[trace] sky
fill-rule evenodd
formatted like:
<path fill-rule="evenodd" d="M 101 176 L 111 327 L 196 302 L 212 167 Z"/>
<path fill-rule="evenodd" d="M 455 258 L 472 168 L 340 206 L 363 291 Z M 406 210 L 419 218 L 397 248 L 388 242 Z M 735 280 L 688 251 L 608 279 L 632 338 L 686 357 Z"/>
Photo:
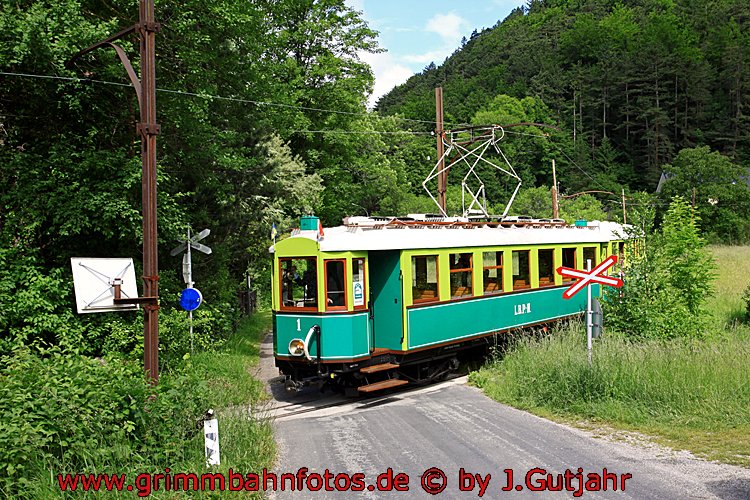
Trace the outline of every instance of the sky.
<path fill-rule="evenodd" d="M 439 65 L 460 46 L 462 37 L 469 38 L 474 28 L 478 31 L 491 27 L 504 18 L 515 8 L 525 4 L 527 0 L 474 0 L 470 1 L 442 0 L 346 0 L 347 5 L 362 13 L 371 28 L 379 32 L 378 39 L 379 45 L 387 51 L 377 54 L 361 53 L 360 58 L 372 66 L 375 76 L 375 88 L 369 102 L 371 108 L 377 99 L 395 86 L 404 82 L 412 75 L 421 71 L 432 62 Z"/>

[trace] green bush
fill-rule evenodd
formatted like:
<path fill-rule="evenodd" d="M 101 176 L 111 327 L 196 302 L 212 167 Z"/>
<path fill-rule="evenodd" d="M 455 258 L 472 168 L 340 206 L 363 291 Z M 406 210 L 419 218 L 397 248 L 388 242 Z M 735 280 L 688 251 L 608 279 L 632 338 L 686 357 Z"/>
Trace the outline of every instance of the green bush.
<path fill-rule="evenodd" d="M 697 217 L 691 214 L 690 207 L 684 199 L 675 197 L 666 215 L 660 232 L 645 237 L 642 251 L 628 254 L 625 272 L 624 287 L 620 289 L 606 288 L 604 294 L 604 307 L 608 325 L 632 338 L 649 338 L 666 339 L 680 337 L 699 337 L 703 335 L 710 316 L 701 307 L 712 292 L 715 265 L 697 229 Z"/>
<path fill-rule="evenodd" d="M 80 346 L 84 339 L 84 332 L 71 307 L 73 301 L 72 286 L 67 282 L 64 271 L 58 268 L 44 271 L 33 254 L 26 254 L 18 247 L 0 247 L 0 293 L 0 339 L 4 339 L 4 345 L 6 349 L 15 342 L 46 345 Z"/>
<path fill-rule="evenodd" d="M 214 350 L 222 345 L 234 330 L 238 315 L 238 311 L 232 309 L 230 304 L 221 303 L 217 305 L 205 304 L 193 312 L 193 338 L 192 342 L 194 351 Z M 191 340 L 189 330 L 189 317 L 186 311 L 179 309 L 162 309 L 159 316 L 160 330 L 160 352 L 165 363 L 180 359 L 187 353 L 191 352 Z"/>
<path fill-rule="evenodd" d="M 165 373 L 155 389 L 145 382 L 140 364 L 113 357 L 103 359 L 86 357 L 72 352 L 65 353 L 56 348 L 44 353 L 36 353 L 27 347 L 18 347 L 9 355 L 0 359 L 0 408 L 3 418 L 0 422 L 0 495 L 15 496 L 22 494 L 25 489 L 51 473 L 101 471 L 129 465 L 168 465 L 183 458 L 186 440 L 190 437 L 208 406 L 206 387 L 186 370 Z"/>

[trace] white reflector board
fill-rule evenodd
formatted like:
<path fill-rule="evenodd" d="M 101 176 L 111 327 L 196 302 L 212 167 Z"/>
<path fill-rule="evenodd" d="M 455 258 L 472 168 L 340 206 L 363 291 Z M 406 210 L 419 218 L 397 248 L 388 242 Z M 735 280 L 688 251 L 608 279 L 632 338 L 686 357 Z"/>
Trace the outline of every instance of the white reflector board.
<path fill-rule="evenodd" d="M 114 305 L 114 283 L 121 282 L 121 298 L 134 298 L 138 296 L 134 265 L 132 258 L 71 258 L 71 263 L 77 307 L 77 313 L 86 313 L 137 310 L 139 306 L 135 304 Z"/>

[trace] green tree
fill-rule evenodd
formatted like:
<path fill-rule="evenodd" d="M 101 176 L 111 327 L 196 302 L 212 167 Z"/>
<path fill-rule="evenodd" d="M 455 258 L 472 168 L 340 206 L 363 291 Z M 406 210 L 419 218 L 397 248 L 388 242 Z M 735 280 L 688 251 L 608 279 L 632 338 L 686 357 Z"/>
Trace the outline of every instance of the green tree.
<path fill-rule="evenodd" d="M 702 305 L 711 293 L 715 266 L 702 238 L 695 220 L 692 216 L 690 205 L 682 198 L 675 196 L 666 215 L 661 231 L 651 234 L 636 232 L 629 235 L 640 240 L 639 248 L 636 252 L 632 246 L 627 255 L 624 279 L 625 283 L 622 289 L 606 288 L 605 293 L 605 312 L 608 324 L 616 330 L 630 337 L 666 339 L 680 337 L 701 337 L 708 316 Z"/>
<path fill-rule="evenodd" d="M 180 3 L 158 3 L 156 17 L 164 27 L 157 37 L 157 78 L 158 94 L 157 118 L 163 129 L 158 138 L 158 192 L 160 254 L 164 256 L 188 227 L 211 227 L 212 257 L 195 261 L 194 275 L 211 310 L 223 318 L 233 315 L 236 289 L 248 271 L 266 288 L 268 232 L 274 221 L 281 230 L 302 213 L 320 208 L 322 171 L 328 162 L 337 163 L 345 150 L 352 164 L 361 163 L 344 147 L 338 150 L 322 136 L 302 130 L 346 130 L 365 110 L 365 99 L 372 85 L 372 73 L 357 53 L 377 50 L 372 29 L 343 0 L 246 2 L 223 0 L 208 3 L 190 0 Z M 3 76 L 0 94 L 0 245 L 34 260 L 29 265 L 42 277 L 35 285 L 42 297 L 56 292 L 59 297 L 71 297 L 69 256 L 139 255 L 141 225 L 140 146 L 134 132 L 138 104 L 133 89 L 88 82 Z M 25 1 L 0 9 L 0 71 L 88 78 L 127 83 L 124 70 L 107 47 L 86 55 L 67 68 L 66 61 L 78 51 L 138 21 L 138 8 L 129 0 L 115 0 L 106 4 L 93 0 Z M 162 317 L 167 318 L 180 287 L 177 260 L 161 258 Z M 29 308 L 4 317 L 0 338 L 27 327 L 18 318 L 35 316 Z M 130 36 L 118 41 L 138 70 L 138 37 Z M 73 331 L 96 330 L 90 321 L 104 328 L 105 320 L 72 317 Z M 9 286 L 18 294 L 34 288 L 19 279 Z M 95 354 L 106 344 L 98 332 L 90 343 Z M 399 186 L 400 169 L 395 168 L 390 185 Z M 377 156 L 366 156 L 362 167 L 377 163 Z M 48 329 L 41 336 L 53 342 L 56 334 Z M 33 301 L 24 300 L 25 307 L 34 308 Z M 60 282 L 65 290 L 50 289 Z"/>
<path fill-rule="evenodd" d="M 661 229 L 661 236 L 659 241 L 666 268 L 668 272 L 669 284 L 678 291 L 690 313 L 695 315 L 699 314 L 699 308 L 712 293 L 712 288 L 711 284 L 714 278 L 715 265 L 712 258 L 705 248 L 705 242 L 699 233 L 697 216 L 693 214 L 690 205 L 683 197 L 675 196 L 672 201 L 666 214 Z"/>
<path fill-rule="evenodd" d="M 535 188 L 527 188 L 520 191 L 513 204 L 511 213 L 516 214 L 528 215 L 535 218 L 551 218 L 553 214 L 551 189 L 545 186 Z M 569 224 L 579 219 L 590 220 L 603 220 L 607 219 L 600 201 L 588 194 L 584 194 L 570 198 L 559 199 L 559 217 L 565 219 Z"/>
<path fill-rule="evenodd" d="M 669 177 L 662 189 L 660 196 L 661 200 L 668 200 L 677 195 L 690 199 L 695 198 L 695 212 L 703 230 L 711 238 L 729 242 L 741 242 L 750 240 L 750 223 L 747 219 L 747 215 L 750 211 L 750 189 L 747 184 L 747 172 L 745 168 L 733 162 L 730 158 L 705 146 L 683 149 L 671 163 L 663 168 Z"/>

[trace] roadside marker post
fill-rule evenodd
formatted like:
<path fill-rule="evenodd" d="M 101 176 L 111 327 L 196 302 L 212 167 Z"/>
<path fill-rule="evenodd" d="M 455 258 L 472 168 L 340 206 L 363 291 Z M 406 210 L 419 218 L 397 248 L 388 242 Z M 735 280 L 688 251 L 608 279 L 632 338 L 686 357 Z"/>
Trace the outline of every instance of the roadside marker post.
<path fill-rule="evenodd" d="M 220 456 L 219 439 L 218 420 L 216 417 L 213 409 L 208 409 L 204 418 L 204 445 L 206 462 L 206 466 L 208 467 L 216 465 L 220 465 Z"/>
<path fill-rule="evenodd" d="M 563 298 L 570 299 L 584 287 L 587 287 L 587 302 L 586 321 L 588 360 L 590 368 L 592 365 L 592 346 L 593 314 L 592 307 L 591 284 L 596 283 L 615 287 L 616 288 L 622 287 L 623 281 L 618 278 L 613 278 L 602 274 L 616 263 L 618 259 L 616 255 L 612 255 L 608 257 L 592 270 L 591 267 L 591 259 L 587 259 L 587 271 L 581 271 L 574 269 L 561 266 L 557 268 L 557 273 L 564 277 L 572 277 L 580 279 L 568 288 L 563 294 Z"/>

